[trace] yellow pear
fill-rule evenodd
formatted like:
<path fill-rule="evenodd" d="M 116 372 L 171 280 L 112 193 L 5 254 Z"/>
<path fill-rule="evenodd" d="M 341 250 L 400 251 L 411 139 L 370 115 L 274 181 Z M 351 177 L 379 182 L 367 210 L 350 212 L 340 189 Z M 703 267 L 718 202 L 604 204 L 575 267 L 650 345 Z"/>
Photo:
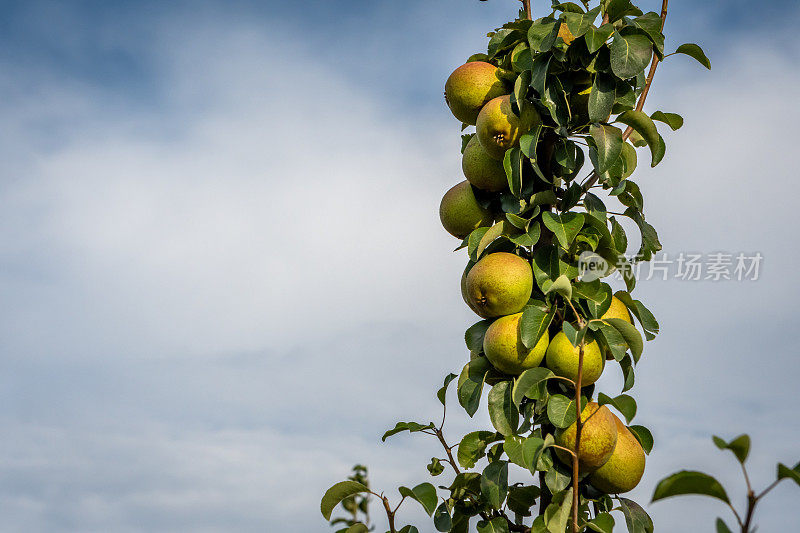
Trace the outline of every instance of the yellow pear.
<path fill-rule="evenodd" d="M 502 162 L 495 159 L 488 154 L 482 146 L 475 134 L 470 140 L 465 148 L 462 159 L 462 169 L 467 180 L 474 186 L 480 189 L 496 192 L 504 190 L 508 188 L 508 183 L 504 167 Z"/>
<path fill-rule="evenodd" d="M 602 315 L 602 319 L 616 318 L 621 319 L 631 324 L 634 324 L 630 313 L 626 305 L 619 299 L 615 296 L 612 296 L 612 300 L 609 309 Z"/>
<path fill-rule="evenodd" d="M 482 226 L 490 226 L 494 218 L 491 212 L 483 207 L 478 203 L 471 185 L 466 180 L 449 189 L 442 199 L 439 212 L 442 225 L 452 235 L 458 238 L 463 239 L 475 229 Z"/>
<path fill-rule="evenodd" d="M 454 116 L 462 122 L 471 125 L 475 125 L 479 113 L 482 107 L 489 101 L 508 92 L 498 74 L 499 70 L 495 66 L 485 62 L 476 61 L 467 63 L 457 68 L 449 77 L 445 85 L 445 99 Z"/>
<path fill-rule="evenodd" d="M 613 413 L 605 406 L 601 406 L 594 402 L 589 402 L 581 412 L 582 427 L 580 444 L 578 454 L 579 466 L 582 471 L 590 471 L 601 467 L 611 457 L 617 443 L 617 431 Z M 571 450 L 574 452 L 577 428 L 577 423 L 574 423 L 565 429 L 557 432 L 555 438 L 556 444 Z M 560 460 L 566 464 L 572 464 L 572 456 L 565 451 L 556 449 L 556 453 Z"/>
<path fill-rule="evenodd" d="M 645 452 L 637 439 L 618 417 L 613 414 L 618 434 L 617 442 L 613 452 L 607 462 L 591 474 L 588 480 L 595 488 L 609 494 L 616 494 L 628 492 L 637 486 L 643 475 L 645 467 Z"/>
<path fill-rule="evenodd" d="M 528 261 L 514 254 L 505 252 L 496 252 L 488 255 L 479 260 L 467 275 L 466 284 L 466 291 L 470 306 L 479 315 L 484 318 L 489 318 L 517 313 L 525 306 L 530 298 L 533 285 L 533 275 L 531 267 Z"/>
<path fill-rule="evenodd" d="M 562 331 L 553 338 L 548 347 L 546 354 L 546 366 L 557 375 L 576 381 L 578 373 L 579 353 L 579 347 L 573 346 L 564 332 Z M 604 358 L 596 341 L 585 343 L 582 372 L 582 386 L 587 386 L 595 382 L 603 372 L 604 364 Z"/>
<path fill-rule="evenodd" d="M 526 348 L 521 339 L 520 332 L 520 319 L 523 313 L 517 313 L 512 315 L 504 316 L 494 321 L 486 331 L 483 342 L 484 353 L 495 368 L 507 374 L 518 375 L 527 369 L 539 366 L 544 357 L 549 340 L 547 331 L 532 349 Z"/>
<path fill-rule="evenodd" d="M 477 136 L 481 144 L 488 154 L 495 159 L 502 160 L 507 150 L 517 145 L 521 136 L 526 133 L 534 126 L 542 122 L 537 111 L 531 106 L 525 106 L 525 112 L 519 117 L 513 113 L 509 94 L 495 98 L 487 103 L 480 112 L 476 126 Z"/>

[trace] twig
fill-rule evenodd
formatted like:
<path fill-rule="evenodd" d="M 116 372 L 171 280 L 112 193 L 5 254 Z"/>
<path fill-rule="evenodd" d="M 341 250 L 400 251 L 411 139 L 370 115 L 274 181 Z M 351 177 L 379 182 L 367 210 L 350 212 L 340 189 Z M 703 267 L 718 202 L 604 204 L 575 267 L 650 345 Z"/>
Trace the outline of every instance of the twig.
<path fill-rule="evenodd" d="M 526 15 L 528 19 L 532 20 L 532 15 L 531 0 L 521 0 L 523 4 Z"/>

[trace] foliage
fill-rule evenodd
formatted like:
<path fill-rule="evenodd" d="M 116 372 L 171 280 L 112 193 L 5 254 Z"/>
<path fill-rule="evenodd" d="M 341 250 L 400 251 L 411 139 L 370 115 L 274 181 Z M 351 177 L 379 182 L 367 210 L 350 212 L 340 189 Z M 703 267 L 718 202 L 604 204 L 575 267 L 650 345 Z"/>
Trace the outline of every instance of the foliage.
<path fill-rule="evenodd" d="M 336 533 L 355 533 L 371 531 L 370 525 L 369 506 L 370 498 L 369 489 L 368 470 L 366 466 L 358 464 L 353 467 L 351 476 L 345 481 L 334 486 L 327 492 L 321 503 L 321 510 L 326 519 L 330 520 L 331 526 L 343 525 L 347 527 L 337 530 Z M 331 518 L 332 511 L 339 503 L 350 516 Z"/>
<path fill-rule="evenodd" d="M 652 168 L 664 159 L 667 147 L 661 131 L 679 129 L 684 121 L 678 114 L 659 110 L 647 115 L 642 109 L 657 65 L 674 54 L 686 54 L 710 69 L 710 63 L 697 44 L 686 44 L 667 55 L 663 30 L 667 1 L 661 13 L 644 13 L 628 0 L 554 2 L 548 15 L 531 21 L 523 9 L 516 19 L 489 33 L 487 50 L 468 59 L 493 64 L 510 93 L 512 111 L 518 118 L 536 113 L 542 119 L 522 134 L 502 159 L 509 188 L 496 192 L 473 189 L 479 205 L 494 215 L 495 224 L 474 228 L 458 249 L 467 251 L 469 271 L 481 258 L 496 252 L 511 252 L 529 261 L 535 284 L 519 322 L 521 344 L 530 349 L 545 335 L 565 334 L 583 362 L 584 348 L 595 342 L 611 364 L 618 364 L 626 382 L 620 394 L 608 395 L 583 384 L 580 369 L 576 380 L 557 375 L 543 364 L 512 377 L 496 370 L 483 352 L 484 337 L 493 319 L 482 320 L 467 329 L 464 340 L 472 355 L 459 374 L 449 374 L 437 394 L 445 412 L 447 387 L 454 381 L 458 403 L 472 417 L 485 399 L 493 428 L 472 431 L 454 444 L 447 443 L 442 423 L 400 422 L 382 438 L 406 432 L 434 436 L 443 447 L 444 456 L 432 459 L 428 469 L 432 476 L 441 476 L 447 464 L 454 477 L 437 488 L 426 482 L 411 489 L 400 487 L 400 502 L 393 507 L 386 495 L 353 485 L 335 485 L 322 501 L 326 519 L 338 500 L 359 491 L 373 494 L 382 501 L 392 533 L 418 531 L 414 526 L 395 526 L 397 511 L 407 499 L 417 500 L 440 532 L 519 532 L 612 531 L 616 524 L 611 512 L 621 512 L 630 533 L 653 532 L 653 522 L 641 506 L 619 495 L 605 494 L 585 482 L 586 472 L 580 472 L 577 458 L 562 464 L 555 438 L 558 431 L 576 423 L 580 440 L 581 409 L 591 400 L 616 410 L 629 425 L 637 413 L 635 398 L 624 393 L 634 387 L 636 367 L 643 354 L 644 340 L 653 340 L 660 328 L 649 308 L 632 296 L 636 283 L 633 264 L 648 260 L 662 247 L 656 230 L 646 219 L 642 191 L 632 177 L 641 157 L 647 156 Z M 645 426 L 629 426 L 645 453 L 653 449 L 653 436 Z M 618 300 L 638 324 L 605 313 Z M 614 292 L 607 277 L 619 272 L 626 288 Z M 628 218 L 640 233 L 631 240 L 619 220 Z M 589 257 L 602 267 L 598 272 L 581 272 Z M 511 482 L 509 475 L 523 472 L 526 482 Z M 638 251 L 630 258 L 626 256 L 631 242 L 638 242 Z M 474 134 L 466 133 L 461 140 L 462 151 Z M 607 205 L 613 202 L 620 204 L 613 212 Z"/>
<path fill-rule="evenodd" d="M 751 442 L 749 435 L 743 434 L 728 442 L 717 436 L 713 436 L 713 441 L 720 450 L 730 450 L 740 464 L 745 479 L 747 494 L 747 507 L 745 513 L 740 514 L 732 504 L 725 489 L 718 480 L 707 474 L 695 471 L 683 471 L 677 472 L 661 480 L 656 487 L 652 498 L 653 502 L 674 496 L 687 495 L 701 495 L 710 497 L 720 500 L 729 506 L 742 533 L 753 533 L 756 529 L 752 522 L 757 504 L 776 486 L 785 479 L 790 479 L 800 486 L 800 462 L 791 468 L 781 463 L 777 464 L 776 478 L 769 486 L 759 493 L 755 492 L 751 484 L 745 464 L 749 455 Z M 716 520 L 716 530 L 720 533 L 728 533 L 732 531 L 721 517 Z"/>

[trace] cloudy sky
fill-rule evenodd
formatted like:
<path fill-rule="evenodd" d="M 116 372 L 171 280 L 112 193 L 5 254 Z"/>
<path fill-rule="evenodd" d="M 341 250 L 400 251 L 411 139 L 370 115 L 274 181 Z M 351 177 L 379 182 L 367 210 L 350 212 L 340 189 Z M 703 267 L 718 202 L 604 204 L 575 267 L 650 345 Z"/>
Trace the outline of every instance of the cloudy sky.
<path fill-rule="evenodd" d="M 359 461 L 369 464 L 374 486 L 387 491 L 428 480 L 424 464 L 439 451 L 433 442 L 401 436 L 381 445 L 380 435 L 399 419 L 426 421 L 440 417 L 434 394 L 445 374 L 458 371 L 468 357 L 461 336 L 475 318 L 460 300 L 458 282 L 465 257 L 450 252 L 456 243 L 439 226 L 437 207 L 442 193 L 460 179 L 459 128 L 440 98 L 445 77 L 468 56 L 485 47 L 485 32 L 515 15 L 513 0 L 226 2 L 87 1 L 0 1 L 0 429 L 0 532 L 283 531 L 306 533 L 328 530 L 318 511 L 320 495 Z M 768 3 L 715 0 L 701 3 L 675 2 L 668 23 L 668 49 L 687 41 L 703 43 L 715 66 L 710 73 L 678 55 L 661 66 L 647 108 L 683 113 L 687 126 L 668 137 L 667 158 L 655 171 L 642 167 L 638 179 L 667 253 L 760 252 L 764 258 L 759 281 L 644 281 L 636 291 L 660 319 L 663 334 L 648 346 L 637 376 L 638 422 L 652 427 L 657 444 L 636 497 L 645 504 L 660 477 L 684 467 L 717 473 L 742 505 L 741 479 L 732 458 L 716 451 L 709 437 L 753 434 L 751 476 L 759 487 L 773 480 L 776 461 L 794 464 L 800 457 L 795 390 L 799 368 L 794 313 L 798 291 L 795 198 L 800 46 L 795 36 L 800 10 L 791 0 Z M 687 498 L 648 506 L 659 531 L 712 531 L 715 517 L 729 512 L 715 501 Z M 763 532 L 784 531 L 800 524 L 797 487 L 787 483 L 776 490 L 757 515 Z M 489 423 L 483 413 L 470 420 L 453 409 L 448 428 L 452 438 Z M 429 532 L 433 529 L 411 506 L 403 517 Z M 609 374 L 602 383 L 614 395 L 620 379 Z"/>

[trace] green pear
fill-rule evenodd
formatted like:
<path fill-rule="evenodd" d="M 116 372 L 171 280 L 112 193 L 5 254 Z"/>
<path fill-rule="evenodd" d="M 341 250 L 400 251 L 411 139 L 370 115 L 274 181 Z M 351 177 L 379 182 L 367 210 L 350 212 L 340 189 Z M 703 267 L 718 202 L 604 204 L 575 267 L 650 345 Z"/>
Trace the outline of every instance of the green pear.
<path fill-rule="evenodd" d="M 476 135 L 470 139 L 464 151 L 462 161 L 462 168 L 465 176 L 472 185 L 480 189 L 495 192 L 504 190 L 508 188 L 508 182 L 503 163 L 493 158 L 485 151 Z"/>
<path fill-rule="evenodd" d="M 616 318 L 621 319 L 631 324 L 634 324 L 630 313 L 626 305 L 619 299 L 615 296 L 612 296 L 612 300 L 609 309 L 602 315 L 602 319 Z"/>
<path fill-rule="evenodd" d="M 582 427 L 580 444 L 578 454 L 579 466 L 582 471 L 589 471 L 597 469 L 606 463 L 612 455 L 616 445 L 618 436 L 613 413 L 605 406 L 601 406 L 594 402 L 589 402 L 584 408 L 581 414 Z M 556 444 L 574 452 L 577 428 L 576 422 L 563 430 L 557 431 L 555 438 Z M 560 460 L 566 464 L 572 464 L 572 455 L 562 450 L 556 449 L 556 453 Z"/>
<path fill-rule="evenodd" d="M 505 252 L 496 252 L 488 255 L 479 260 L 467 275 L 466 284 L 466 291 L 470 306 L 480 317 L 489 318 L 517 313 L 525 306 L 530 298 L 533 285 L 533 275 L 531 267 L 528 261 L 514 254 Z"/>
<path fill-rule="evenodd" d="M 645 467 L 645 453 L 640 443 L 628 428 L 613 413 L 618 435 L 616 446 L 608 461 L 590 475 L 588 481 L 597 489 L 609 494 L 616 494 L 628 492 L 637 486 L 643 475 Z"/>
<path fill-rule="evenodd" d="M 483 349 L 486 356 L 495 368 L 507 374 L 514 375 L 520 375 L 524 370 L 539 366 L 544 357 L 549 340 L 547 331 L 532 349 L 526 348 L 521 339 L 519 322 L 523 313 L 517 313 L 512 315 L 504 316 L 494 321 L 485 332 L 483 343 Z"/>
<path fill-rule="evenodd" d="M 482 146 L 490 156 L 498 160 L 502 160 L 507 149 L 517 145 L 521 136 L 526 133 L 534 126 L 542 122 L 537 111 L 531 106 L 526 106 L 523 115 L 519 117 L 513 113 L 509 94 L 492 99 L 485 105 L 478 116 L 476 127 L 477 136 Z"/>
<path fill-rule="evenodd" d="M 458 238 L 463 239 L 475 229 L 482 226 L 491 226 L 494 218 L 491 212 L 480 205 L 469 182 L 464 181 L 449 189 L 442 199 L 439 212 L 442 225 L 452 235 Z"/>
<path fill-rule="evenodd" d="M 551 341 L 546 353 L 546 366 L 557 375 L 576 381 L 578 373 L 579 353 L 579 347 L 573 346 L 564 332 L 560 331 Z M 605 360 L 596 341 L 592 341 L 584 344 L 584 352 L 582 372 L 582 386 L 588 386 L 595 382 L 603 372 Z"/>
<path fill-rule="evenodd" d="M 449 77 L 445 85 L 445 99 L 454 116 L 463 123 L 475 125 L 479 112 L 486 103 L 494 98 L 509 93 L 498 74 L 500 69 L 486 62 L 475 61 L 467 63 L 457 68 Z"/>

